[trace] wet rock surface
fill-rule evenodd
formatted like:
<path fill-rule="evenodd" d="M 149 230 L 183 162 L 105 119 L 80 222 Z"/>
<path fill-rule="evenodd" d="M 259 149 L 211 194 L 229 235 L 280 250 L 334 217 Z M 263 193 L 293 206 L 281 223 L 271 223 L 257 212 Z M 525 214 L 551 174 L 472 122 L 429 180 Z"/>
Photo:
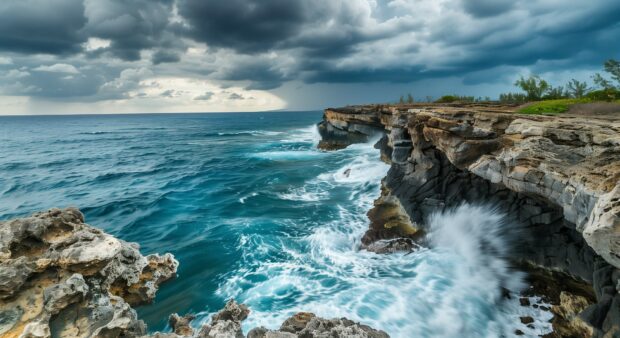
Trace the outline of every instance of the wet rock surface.
<path fill-rule="evenodd" d="M 392 224 L 412 224 L 418 233 L 424 233 L 427 221 L 433 213 L 445 211 L 464 203 L 485 203 L 496 207 L 507 215 L 520 239 L 512 258 L 515 264 L 528 264 L 560 273 L 567 278 L 581 281 L 593 289 L 593 297 L 588 298 L 581 294 L 565 293 L 562 300 L 558 291 L 554 299 L 554 313 L 565 322 L 562 328 L 558 321 L 555 335 L 580 337 L 589 332 L 596 337 L 620 335 L 620 314 L 618 288 L 620 255 L 620 116 L 607 114 L 536 116 L 516 114 L 513 107 L 497 105 L 459 104 L 416 104 L 407 106 L 365 106 L 325 110 L 324 123 L 339 125 L 362 120 L 384 130 L 386 136 L 376 144 L 383 160 L 392 165 L 383 183 L 382 195 L 369 213 L 370 227 L 362 241 L 362 247 L 384 253 L 393 252 L 386 243 L 386 238 L 395 243 L 411 238 L 411 234 L 399 232 Z M 408 217 L 394 216 L 397 203 Z M 585 308 L 574 304 L 585 305 L 584 299 L 590 300 Z"/>
<path fill-rule="evenodd" d="M 247 333 L 247 338 L 375 338 L 385 338 L 389 337 L 385 332 L 373 329 L 368 326 L 353 322 L 345 318 L 335 319 L 324 319 L 307 312 L 300 312 L 285 320 L 278 330 L 271 330 L 261 327 L 252 329 Z M 242 321 L 246 319 L 250 311 L 245 305 L 239 304 L 233 300 L 229 300 L 224 309 L 214 315 L 209 323 L 198 329 L 193 329 L 189 326 L 192 316 L 181 317 L 175 314 L 169 320 L 174 333 L 156 333 L 148 337 L 159 338 L 178 338 L 182 337 L 205 338 L 245 338 L 241 329 Z"/>
<path fill-rule="evenodd" d="M 132 307 L 153 301 L 160 284 L 175 277 L 178 263 L 171 254 L 142 256 L 137 244 L 119 240 L 85 223 L 83 215 L 76 208 L 66 208 L 37 213 L 29 217 L 0 222 L 0 337 L 46 338 L 67 337 L 102 337 L 106 338 L 127 337 L 159 337 L 244 338 L 241 323 L 251 313 L 247 307 L 232 300 L 212 318 L 209 324 L 196 329 L 190 323 L 195 317 L 191 315 L 180 316 L 176 314 L 170 315 L 169 322 L 172 332 L 148 334 L 146 326 L 139 318 Z M 280 330 L 253 329 L 248 337 L 347 337 L 351 338 L 388 337 L 385 333 L 343 318 L 327 320 L 308 314 L 298 314 L 285 322 Z"/>
<path fill-rule="evenodd" d="M 142 256 L 136 244 L 124 242 L 84 223 L 83 215 L 75 207 L 62 210 L 56 209 L 34 214 L 30 217 L 0 222 L 0 337 L 116 337 L 120 336 L 135 337 L 146 333 L 145 325 L 138 318 L 131 306 L 152 301 L 160 284 L 175 276 L 178 263 L 171 254 Z"/>

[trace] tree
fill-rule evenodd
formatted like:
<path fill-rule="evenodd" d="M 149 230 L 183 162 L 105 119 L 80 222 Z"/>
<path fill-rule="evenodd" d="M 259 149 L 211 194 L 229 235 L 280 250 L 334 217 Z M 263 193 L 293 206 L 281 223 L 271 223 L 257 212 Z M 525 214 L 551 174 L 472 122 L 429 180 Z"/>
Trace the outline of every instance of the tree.
<path fill-rule="evenodd" d="M 502 103 L 523 103 L 527 101 L 527 98 L 525 94 L 519 93 L 504 93 L 499 95 L 499 101 Z"/>
<path fill-rule="evenodd" d="M 575 79 L 573 79 L 567 83 L 567 94 L 575 98 L 581 98 L 591 90 L 588 87 L 587 82 L 581 82 Z"/>
<path fill-rule="evenodd" d="M 561 99 L 566 97 L 564 90 L 562 86 L 555 87 L 549 86 L 548 91 L 547 89 L 546 93 L 543 98 L 546 99 Z"/>
<path fill-rule="evenodd" d="M 607 79 L 603 77 L 600 73 L 597 73 L 593 76 L 592 76 L 594 83 L 604 90 L 609 90 L 614 88 L 613 84 Z"/>
<path fill-rule="evenodd" d="M 414 103 L 414 100 L 413 96 L 409 93 L 407 96 L 407 103 L 411 104 Z"/>
<path fill-rule="evenodd" d="M 399 100 L 399 104 L 404 104 L 404 97 L 405 96 L 401 95 Z"/>
<path fill-rule="evenodd" d="M 604 68 L 605 72 L 609 73 L 612 79 L 618 82 L 618 87 L 614 86 L 612 82 L 604 77 L 599 73 L 597 73 L 592 77 L 595 84 L 604 90 L 608 91 L 616 89 L 620 90 L 620 61 L 612 59 L 608 59 L 604 64 Z"/>
<path fill-rule="evenodd" d="M 547 82 L 536 75 L 530 75 L 527 79 L 522 76 L 515 82 L 515 86 L 517 86 L 527 93 L 528 99 L 533 100 L 540 100 L 543 94 L 548 90 L 550 86 Z"/>
<path fill-rule="evenodd" d="M 604 64 L 604 68 L 606 72 L 610 74 L 612 79 L 616 81 L 620 86 L 620 61 L 619 61 L 612 59 L 608 59 Z"/>

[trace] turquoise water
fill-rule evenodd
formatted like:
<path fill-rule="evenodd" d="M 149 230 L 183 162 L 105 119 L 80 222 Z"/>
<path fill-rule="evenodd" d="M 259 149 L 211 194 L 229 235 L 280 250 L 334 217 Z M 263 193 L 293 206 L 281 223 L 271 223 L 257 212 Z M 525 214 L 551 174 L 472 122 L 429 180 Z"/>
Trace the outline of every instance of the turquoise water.
<path fill-rule="evenodd" d="M 0 117 L 0 219 L 7 219 L 54 207 L 79 206 L 89 223 L 125 240 L 139 243 L 144 254 L 170 252 L 181 262 L 177 279 L 162 286 L 154 304 L 137 309 L 151 330 L 166 330 L 167 317 L 172 312 L 198 314 L 196 325 L 204 322 L 232 296 L 251 307 L 252 312 L 245 324 L 245 329 L 259 325 L 275 328 L 287 317 L 298 311 L 310 311 L 325 317 L 347 317 L 384 330 L 394 337 L 485 337 L 511 336 L 516 327 L 532 336 L 548 331 L 545 314 L 539 312 L 535 330 L 516 323 L 525 310 L 512 301 L 501 300 L 499 286 L 520 287 L 520 275 L 508 270 L 500 256 L 481 258 L 479 239 L 495 232 L 488 230 L 499 224 L 502 217 L 482 208 L 464 207 L 449 215 L 438 215 L 433 222 L 434 246 L 412 254 L 377 255 L 358 250 L 359 239 L 367 227 L 366 213 L 379 193 L 380 181 L 389 168 L 370 144 L 355 145 L 337 152 L 316 151 L 318 137 L 314 124 L 321 120 L 321 112 L 267 113 Z M 490 240 L 503 244 L 499 235 Z"/>

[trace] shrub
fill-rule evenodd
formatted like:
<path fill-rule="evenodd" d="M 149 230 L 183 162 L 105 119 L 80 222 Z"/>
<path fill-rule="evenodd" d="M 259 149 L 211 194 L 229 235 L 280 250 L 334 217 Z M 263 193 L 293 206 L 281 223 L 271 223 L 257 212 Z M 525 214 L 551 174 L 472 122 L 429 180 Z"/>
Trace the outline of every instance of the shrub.
<path fill-rule="evenodd" d="M 444 95 L 434 102 L 439 103 L 443 103 L 462 102 L 475 102 L 475 98 L 473 96 L 469 96 L 449 95 Z"/>
<path fill-rule="evenodd" d="M 608 101 L 608 102 L 620 99 L 620 90 L 613 88 L 605 88 L 607 89 L 596 90 L 589 93 L 585 96 L 587 98 L 594 101 Z"/>
<path fill-rule="evenodd" d="M 512 104 L 519 103 L 524 103 L 527 101 L 527 97 L 525 94 L 517 93 L 504 93 L 499 95 L 499 101 L 502 103 L 508 103 Z"/>
<path fill-rule="evenodd" d="M 546 114 L 557 114 L 565 112 L 569 109 L 571 105 L 579 103 L 586 103 L 591 101 L 585 98 L 581 99 L 569 99 L 549 100 L 536 102 L 531 104 L 526 107 L 520 109 L 519 112 L 525 114 L 533 114 L 537 115 Z"/>
<path fill-rule="evenodd" d="M 546 93 L 543 97 L 544 100 L 555 100 L 565 98 L 569 97 L 566 95 L 564 91 L 563 86 L 554 87 L 550 86 Z"/>

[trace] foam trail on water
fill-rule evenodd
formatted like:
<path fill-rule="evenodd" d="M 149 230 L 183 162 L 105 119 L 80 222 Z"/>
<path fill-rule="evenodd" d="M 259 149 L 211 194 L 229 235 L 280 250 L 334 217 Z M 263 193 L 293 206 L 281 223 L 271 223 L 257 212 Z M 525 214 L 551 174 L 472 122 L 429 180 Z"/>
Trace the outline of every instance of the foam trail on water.
<path fill-rule="evenodd" d="M 376 255 L 359 249 L 359 240 L 368 227 L 367 213 L 380 193 L 380 182 L 390 167 L 380 161 L 373 142 L 351 146 L 343 151 L 324 153 L 340 163 L 340 168 L 325 172 L 278 197 L 284 200 L 321 201 L 328 204 L 333 196 L 347 194 L 348 203 L 335 205 L 330 220 L 319 224 L 298 224 L 296 219 L 282 221 L 283 226 L 298 226 L 313 229 L 307 234 L 295 237 L 286 235 L 275 238 L 255 231 L 240 238 L 239 247 L 243 252 L 239 268 L 228 275 L 217 291 L 222 298 L 234 298 L 249 305 L 252 311 L 244 326 L 245 330 L 259 325 L 274 329 L 285 319 L 298 311 L 309 311 L 326 318 L 345 317 L 386 331 L 393 337 L 512 337 L 517 327 L 529 337 L 549 332 L 548 317 L 519 306 L 517 296 L 508 301 L 502 298 L 502 287 L 516 291 L 522 287 L 522 275 L 510 269 L 505 258 L 511 245 L 503 217 L 491 207 L 464 205 L 446 213 L 434 215 L 430 221 L 430 247 L 411 254 Z M 529 329 L 519 323 L 519 316 L 537 316 L 536 329 Z M 306 131 L 308 142 L 312 142 L 310 129 Z M 316 152 L 315 148 L 298 151 Z M 209 316 L 202 314 L 203 322 Z"/>

